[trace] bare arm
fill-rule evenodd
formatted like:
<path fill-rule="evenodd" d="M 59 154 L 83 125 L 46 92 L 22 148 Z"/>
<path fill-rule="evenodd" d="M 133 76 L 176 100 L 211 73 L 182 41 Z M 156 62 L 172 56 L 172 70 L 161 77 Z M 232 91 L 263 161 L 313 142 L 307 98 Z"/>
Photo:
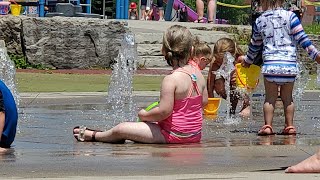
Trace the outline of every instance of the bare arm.
<path fill-rule="evenodd" d="M 173 110 L 174 100 L 174 96 L 176 87 L 174 81 L 176 80 L 171 76 L 173 75 L 167 75 L 162 82 L 160 94 L 160 101 L 159 106 L 149 111 L 141 110 L 138 114 L 139 117 L 141 121 L 160 121 L 165 119 L 170 116 Z"/>
<path fill-rule="evenodd" d="M 253 25 L 253 32 L 251 40 L 249 45 L 249 49 L 246 56 L 244 57 L 244 61 L 249 64 L 252 64 L 254 60 L 255 59 L 256 59 L 260 51 L 261 52 L 263 48 L 263 42 L 262 37 L 258 29 L 257 24 L 257 23 L 258 18 L 255 23 Z"/>
<path fill-rule="evenodd" d="M 214 81 L 215 77 L 213 76 L 216 76 L 212 74 L 212 64 L 214 63 L 211 63 L 209 69 L 207 80 L 207 89 L 208 97 L 212 98 L 213 96 L 214 98 L 214 92 L 213 94 L 214 88 Z"/>
<path fill-rule="evenodd" d="M 5 113 L 4 112 L 0 112 L 0 141 L 2 136 L 2 135 L 5 123 Z"/>
<path fill-rule="evenodd" d="M 207 88 L 205 85 L 202 95 L 203 99 L 202 102 L 202 106 L 205 107 L 208 103 L 208 93 Z"/>
<path fill-rule="evenodd" d="M 292 34 L 296 42 L 298 42 L 302 47 L 304 49 L 307 51 L 309 55 L 312 59 L 317 61 L 319 59 L 317 58 L 320 54 L 320 52 L 314 47 L 307 34 L 305 33 L 300 21 L 297 16 L 293 13 L 292 14 L 290 20 L 290 26 Z"/>

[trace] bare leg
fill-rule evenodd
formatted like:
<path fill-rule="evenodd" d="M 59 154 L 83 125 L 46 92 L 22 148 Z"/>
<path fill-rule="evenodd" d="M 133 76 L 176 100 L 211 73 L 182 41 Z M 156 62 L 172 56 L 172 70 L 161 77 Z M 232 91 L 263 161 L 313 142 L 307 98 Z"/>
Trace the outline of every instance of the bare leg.
<path fill-rule="evenodd" d="M 198 20 L 199 20 L 203 19 L 204 11 L 204 2 L 201 0 L 196 0 L 196 9 L 198 16 Z"/>
<path fill-rule="evenodd" d="M 159 10 L 159 19 L 160 21 L 164 20 L 163 16 L 164 14 L 164 10 Z"/>
<path fill-rule="evenodd" d="M 317 153 L 312 156 L 301 162 L 296 165 L 290 167 L 285 170 L 286 173 L 320 173 L 320 149 Z"/>
<path fill-rule="evenodd" d="M 145 10 L 143 9 L 141 9 L 141 19 L 139 20 L 145 20 L 146 19 L 145 14 Z"/>
<path fill-rule="evenodd" d="M 216 6 L 215 0 L 208 0 L 208 22 L 216 23 L 215 22 L 214 18 Z"/>
<path fill-rule="evenodd" d="M 283 103 L 285 118 L 285 127 L 292 126 L 293 126 L 294 109 L 294 105 L 293 101 L 292 94 L 294 83 L 292 82 L 293 83 L 289 83 L 282 85 L 281 86 L 280 91 L 280 95 Z"/>
<path fill-rule="evenodd" d="M 107 131 L 101 132 L 97 132 L 95 136 L 96 141 L 109 143 L 118 142 L 122 140 L 131 140 L 136 142 L 147 143 L 166 143 L 165 139 L 162 134 L 160 128 L 157 124 L 153 123 L 137 122 L 125 122 L 119 124 L 111 129 Z M 93 131 L 87 130 L 85 130 L 84 137 L 85 141 L 90 141 L 93 133 Z M 79 129 L 75 129 L 74 132 L 75 135 L 79 135 Z"/>
<path fill-rule="evenodd" d="M 264 117 L 265 125 L 269 125 L 272 126 L 273 117 L 274 115 L 275 103 L 278 96 L 278 86 L 276 83 L 267 81 L 268 80 L 264 79 L 265 91 L 265 96 L 266 94 L 264 105 L 263 104 Z M 265 133 L 270 134 L 268 133 L 272 133 L 269 127 L 266 130 L 265 128 Z"/>

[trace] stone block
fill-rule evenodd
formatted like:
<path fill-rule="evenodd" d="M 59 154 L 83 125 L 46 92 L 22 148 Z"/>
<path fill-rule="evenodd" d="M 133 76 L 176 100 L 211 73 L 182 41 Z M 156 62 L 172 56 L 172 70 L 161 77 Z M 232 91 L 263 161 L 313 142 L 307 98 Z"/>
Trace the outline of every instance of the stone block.
<path fill-rule="evenodd" d="M 85 69 L 95 67 L 105 68 L 110 66 L 110 64 L 118 54 L 118 50 L 121 42 L 127 30 L 122 23 L 114 21 L 102 21 L 97 19 L 83 18 L 54 17 L 52 18 L 26 18 L 22 20 L 23 35 L 23 39 L 25 43 L 25 53 L 29 62 L 34 65 L 41 64 L 46 67 L 52 67 L 60 69 L 65 69 L 76 68 Z"/>

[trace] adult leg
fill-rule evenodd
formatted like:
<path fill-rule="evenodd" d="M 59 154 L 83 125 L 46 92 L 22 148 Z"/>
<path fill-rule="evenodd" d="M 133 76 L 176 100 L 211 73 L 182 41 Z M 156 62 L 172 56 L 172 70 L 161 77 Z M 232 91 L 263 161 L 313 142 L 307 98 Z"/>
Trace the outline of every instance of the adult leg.
<path fill-rule="evenodd" d="M 208 22 L 211 23 L 215 23 L 215 19 L 214 19 L 216 7 L 216 3 L 215 0 L 208 0 Z"/>
<path fill-rule="evenodd" d="M 147 1 L 148 0 L 141 0 L 141 4 L 140 8 L 141 10 L 141 19 L 139 20 L 145 20 L 146 19 L 145 14 L 146 7 Z"/>
<path fill-rule="evenodd" d="M 159 21 L 164 21 L 164 13 L 163 4 L 163 0 L 157 0 L 157 5 L 159 12 Z"/>
<path fill-rule="evenodd" d="M 265 125 L 267 125 L 268 127 L 272 127 L 273 116 L 274 116 L 275 103 L 278 96 L 278 86 L 276 83 L 267 81 L 265 77 L 264 79 L 265 93 L 265 101 L 263 107 L 264 117 Z M 260 132 L 257 134 L 262 135 L 272 134 L 273 133 L 271 128 L 262 128 Z M 265 127 L 267 126 L 263 126 Z"/>
<path fill-rule="evenodd" d="M 135 142 L 146 143 L 166 143 L 165 139 L 162 134 L 159 125 L 158 125 L 154 123 L 138 122 L 123 122 L 125 123 L 121 123 L 107 131 L 101 132 L 96 132 L 95 137 L 96 141 L 109 143 L 118 142 L 124 140 L 131 140 Z M 85 130 L 84 135 L 84 141 L 90 141 L 92 138 L 93 131 L 87 130 Z M 76 129 L 75 128 L 74 133 L 75 136 L 79 136 L 80 130 L 81 129 Z"/>
<path fill-rule="evenodd" d="M 284 109 L 285 119 L 285 127 L 288 127 L 293 126 L 294 110 L 294 104 L 292 96 L 292 93 L 294 84 L 293 82 L 291 83 L 287 83 L 283 85 L 281 85 L 280 90 L 280 96 L 282 100 Z M 296 130 L 295 129 L 291 129 L 286 133 L 295 133 Z"/>
<path fill-rule="evenodd" d="M 319 151 L 317 153 L 301 162 L 295 165 L 290 167 L 285 170 L 286 173 L 320 173 L 320 148 Z"/>
<path fill-rule="evenodd" d="M 204 4 L 203 0 L 196 0 L 196 9 L 198 16 L 198 18 L 195 22 L 201 23 L 205 21 L 203 21 L 204 11 Z"/>

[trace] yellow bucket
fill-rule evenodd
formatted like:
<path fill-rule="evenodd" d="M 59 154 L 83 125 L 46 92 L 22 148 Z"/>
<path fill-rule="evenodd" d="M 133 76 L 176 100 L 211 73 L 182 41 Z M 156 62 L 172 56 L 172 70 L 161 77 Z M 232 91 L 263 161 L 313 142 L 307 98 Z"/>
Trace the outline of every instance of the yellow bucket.
<path fill-rule="evenodd" d="M 207 115 L 216 115 L 218 112 L 220 106 L 221 98 L 208 98 L 208 103 L 204 108 L 204 114 Z"/>
<path fill-rule="evenodd" d="M 241 65 L 241 63 L 237 63 L 239 64 L 236 64 L 236 74 L 237 76 L 236 81 L 237 87 L 246 89 L 246 90 L 250 92 L 256 88 L 259 82 L 260 73 L 260 69 L 262 69 L 258 66 L 253 64 L 249 66 L 251 67 L 246 68 Z"/>
<path fill-rule="evenodd" d="M 12 4 L 10 5 L 11 13 L 11 14 L 15 16 L 19 16 L 21 11 L 21 5 L 16 4 Z"/>

